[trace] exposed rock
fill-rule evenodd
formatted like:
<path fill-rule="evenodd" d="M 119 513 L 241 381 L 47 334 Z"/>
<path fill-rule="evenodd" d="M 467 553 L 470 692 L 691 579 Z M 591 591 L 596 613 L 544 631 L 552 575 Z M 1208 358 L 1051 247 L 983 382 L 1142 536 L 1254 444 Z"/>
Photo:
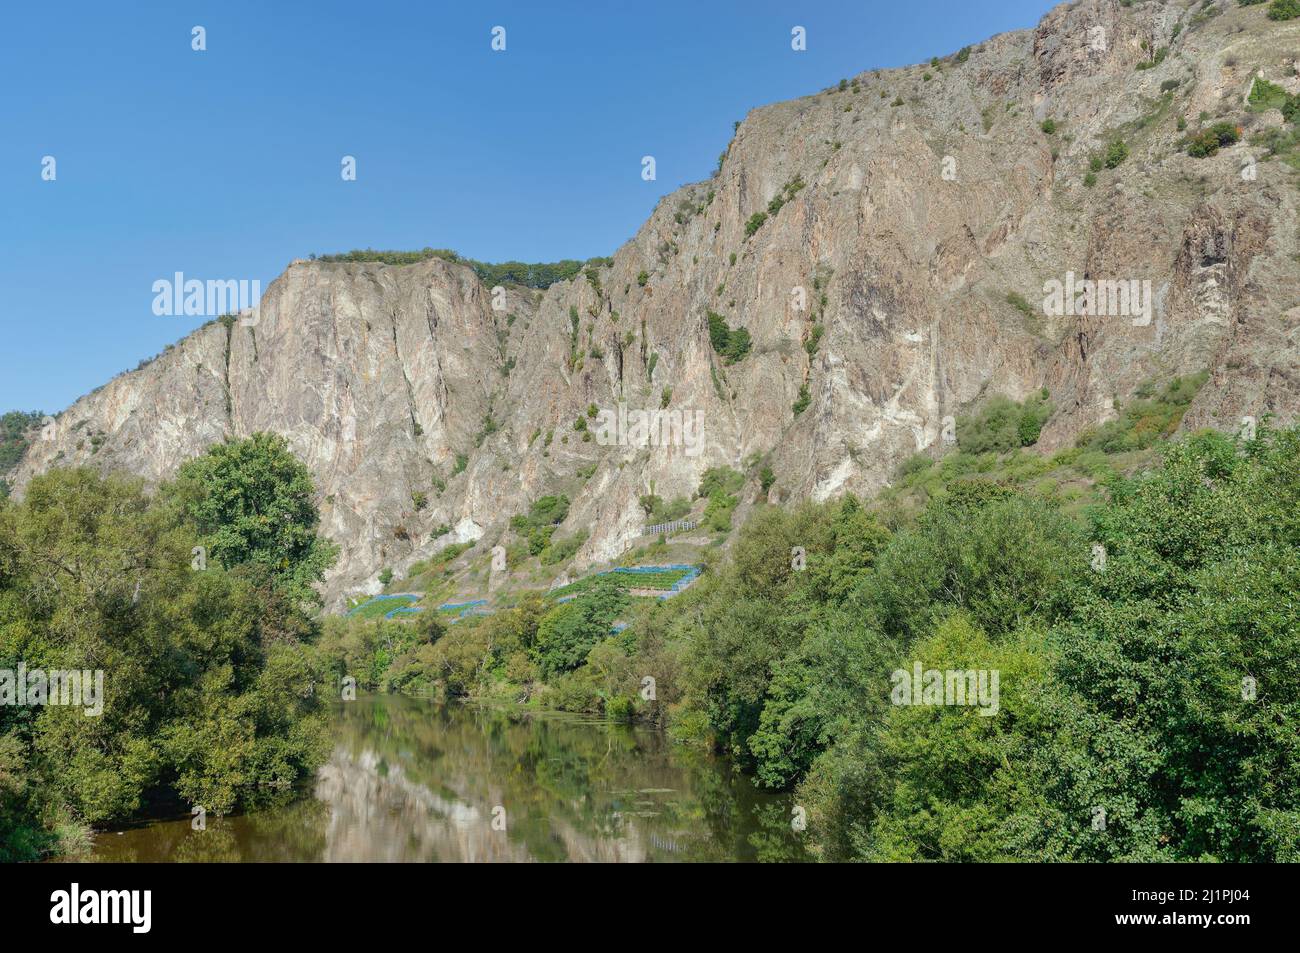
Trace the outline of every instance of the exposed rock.
<path fill-rule="evenodd" d="M 19 467 L 17 487 L 48 466 L 83 462 L 162 479 L 214 441 L 267 429 L 285 435 L 317 477 L 325 532 L 344 548 L 326 593 L 333 606 L 389 565 L 396 571 L 452 541 L 495 545 L 511 516 L 545 493 L 566 492 L 574 502 L 561 534 L 589 530 L 578 565 L 618 556 L 641 530 L 640 494 L 691 495 L 707 467 L 728 464 L 751 474 L 738 519 L 759 493 L 755 458 L 764 455 L 777 475 L 774 499 L 819 498 L 882 487 L 904 457 L 937 445 L 946 418 L 995 393 L 1018 399 L 1047 386 L 1058 409 L 1039 442 L 1046 451 L 1069 443 L 1082 428 L 1105 420 L 1144 380 L 1211 369 L 1184 426 L 1233 426 L 1242 415 L 1293 417 L 1300 406 L 1300 281 L 1295 174 L 1280 162 L 1259 161 L 1254 180 L 1240 172 L 1258 150 L 1243 142 L 1202 160 L 1185 155 L 1177 116 L 1257 120 L 1241 104 L 1258 69 L 1274 82 L 1294 84 L 1296 27 L 1266 21 L 1259 8 L 1220 4 L 1222 15 L 1194 21 L 1180 6 L 1089 0 L 1053 9 L 1036 29 L 994 36 L 960 61 L 859 74 L 856 85 L 754 110 L 740 126 L 717 175 L 667 196 L 594 283 L 582 276 L 540 292 L 512 288 L 501 311 L 469 268 L 436 260 L 405 267 L 296 261 L 267 290 L 256 326 L 206 326 L 141 370 L 123 375 L 70 407 Z M 658 409 L 668 387 L 670 411 L 704 410 L 704 446 L 602 446 L 573 427 L 589 406 Z M 1126 315 L 1039 314 L 1045 283 L 1065 276 L 1150 283 L 1154 314 L 1148 324 Z M 753 350 L 730 366 L 710 346 L 708 310 L 749 331 Z M 1122 136 L 1130 158 L 1085 187 L 1088 159 Z M 769 218 L 748 238 L 745 224 L 758 212 Z M 1007 300 L 1012 292 L 1031 305 L 1028 316 Z M 415 511 L 413 493 L 428 493 L 428 507 Z M 1161 83 L 1181 81 L 1162 104 Z M 792 412 L 806 385 L 807 408 Z"/>

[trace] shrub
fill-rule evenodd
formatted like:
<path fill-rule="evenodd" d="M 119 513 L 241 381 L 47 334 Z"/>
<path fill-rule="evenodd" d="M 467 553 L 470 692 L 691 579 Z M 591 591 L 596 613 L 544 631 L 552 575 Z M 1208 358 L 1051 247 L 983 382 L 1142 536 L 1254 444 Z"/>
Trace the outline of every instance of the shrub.
<path fill-rule="evenodd" d="M 1235 125 L 1229 122 L 1218 122 L 1205 129 L 1200 131 L 1189 139 L 1186 152 L 1193 157 L 1207 157 L 1215 155 L 1222 146 L 1230 145 L 1240 141 L 1240 131 Z"/>
<path fill-rule="evenodd" d="M 809 337 L 804 343 L 804 348 L 809 357 L 813 357 L 818 349 L 820 341 L 824 333 L 824 326 L 820 323 L 816 323 L 810 330 Z"/>
<path fill-rule="evenodd" d="M 988 401 L 975 416 L 960 416 L 956 422 L 958 447 L 963 451 L 972 454 L 1008 452 L 1018 447 L 1030 446 L 1036 443 L 1042 427 L 1050 417 L 1054 409 L 1045 390 L 1026 398 L 1021 404 L 997 395 Z"/>
<path fill-rule="evenodd" d="M 1295 122 L 1300 111 L 1300 94 L 1294 95 L 1288 94 L 1285 89 L 1262 78 L 1255 78 L 1248 100 L 1254 110 L 1265 110 L 1275 108 L 1281 111 L 1286 121 Z"/>
<path fill-rule="evenodd" d="M 540 555 L 548 546 L 555 528 L 567 518 L 569 507 L 568 497 L 563 495 L 546 495 L 531 503 L 528 513 L 514 515 L 510 521 L 510 528 L 528 541 L 529 550 L 532 555 Z M 585 425 L 586 420 L 579 418 Z"/>
<path fill-rule="evenodd" d="M 1039 316 L 1023 295 L 1013 291 L 1006 294 L 1006 301 L 1028 318 L 1035 318 Z"/>
<path fill-rule="evenodd" d="M 1171 436 L 1176 430 L 1193 398 L 1208 377 L 1206 371 L 1199 374 L 1171 379 L 1157 394 L 1154 383 L 1148 382 L 1138 389 L 1133 400 L 1124 405 L 1118 418 L 1094 429 L 1090 428 L 1081 433 L 1076 445 L 1080 450 L 1118 453 L 1150 447 L 1158 440 Z"/>
<path fill-rule="evenodd" d="M 710 310 L 706 313 L 710 342 L 715 352 L 719 354 L 727 364 L 733 364 L 743 359 L 751 348 L 751 338 L 749 332 L 743 327 L 731 328 L 722 316 Z"/>
<path fill-rule="evenodd" d="M 1149 70 L 1154 68 L 1164 61 L 1168 53 L 1168 47 L 1161 47 L 1155 51 L 1152 59 L 1148 61 L 1144 61 L 1137 64 L 1136 69 L 1139 71 Z"/>
<path fill-rule="evenodd" d="M 792 406 L 792 410 L 795 416 L 800 415 L 809 406 L 811 399 L 810 392 L 806 382 L 801 385 L 798 398 Z"/>
<path fill-rule="evenodd" d="M 540 561 L 545 565 L 551 565 L 566 562 L 574 556 L 578 550 L 587 540 L 589 534 L 587 530 L 582 530 L 562 540 L 550 542 L 540 553 Z"/>
<path fill-rule="evenodd" d="M 747 237 L 752 237 L 760 227 L 764 224 L 768 217 L 766 213 L 762 212 L 756 212 L 745 222 L 745 233 Z"/>
<path fill-rule="evenodd" d="M 1129 150 L 1123 140 L 1115 140 L 1109 144 L 1106 153 L 1104 166 L 1109 169 L 1114 169 L 1124 161 L 1129 155 Z"/>

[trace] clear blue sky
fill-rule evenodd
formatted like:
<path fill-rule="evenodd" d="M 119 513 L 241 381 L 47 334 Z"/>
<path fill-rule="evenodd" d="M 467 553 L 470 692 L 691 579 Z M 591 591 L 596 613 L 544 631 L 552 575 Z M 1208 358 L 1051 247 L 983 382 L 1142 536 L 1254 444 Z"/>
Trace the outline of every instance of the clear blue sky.
<path fill-rule="evenodd" d="M 929 0 L 784 3 L 766 0 L 618 2 L 272 1 L 7 3 L 0 41 L 0 287 L 4 310 L 0 357 L 0 409 L 56 410 L 193 329 L 205 319 L 153 315 L 151 283 L 179 271 L 196 278 L 259 278 L 265 288 L 292 258 L 357 248 L 449 247 L 481 260 L 548 261 L 610 254 L 632 234 L 662 194 L 710 175 L 738 120 L 755 106 L 808 94 L 864 69 L 917 63 L 1004 31 L 1032 26 L 1052 4 L 1046 0 Z M 808 51 L 792 52 L 789 32 L 795 24 L 807 27 Z M 358 181 L 343 182 L 339 162 L 346 153 L 357 157 Z M 658 181 L 640 179 L 640 158 L 656 156 Z M 191 51 L 192 26 L 207 28 L 207 52 Z M 489 49 L 494 25 L 507 28 L 506 52 Z M 57 159 L 57 180 L 41 181 L 44 155 Z"/>

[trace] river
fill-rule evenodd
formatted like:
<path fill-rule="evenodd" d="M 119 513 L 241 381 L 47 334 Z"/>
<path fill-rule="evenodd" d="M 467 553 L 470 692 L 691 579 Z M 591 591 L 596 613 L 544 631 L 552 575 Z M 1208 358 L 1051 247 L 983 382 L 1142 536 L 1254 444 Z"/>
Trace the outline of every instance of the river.
<path fill-rule="evenodd" d="M 761 791 L 725 761 L 673 745 L 661 732 L 581 717 L 381 695 L 338 704 L 333 716 L 335 749 L 307 792 L 283 804 L 228 818 L 206 817 L 206 830 L 193 830 L 189 815 L 99 833 L 90 859 L 98 861 L 556 862 L 787 861 L 804 859 L 804 835 L 792 829 L 792 798 Z"/>

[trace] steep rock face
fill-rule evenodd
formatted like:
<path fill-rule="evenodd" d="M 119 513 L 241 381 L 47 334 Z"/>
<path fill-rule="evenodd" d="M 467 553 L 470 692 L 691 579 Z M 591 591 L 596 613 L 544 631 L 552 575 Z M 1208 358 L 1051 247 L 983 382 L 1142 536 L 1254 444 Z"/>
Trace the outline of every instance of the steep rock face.
<path fill-rule="evenodd" d="M 1295 92 L 1299 27 L 1265 20 L 1259 10 L 1220 3 L 1213 18 L 1179 6 L 1090 0 L 1053 9 L 1036 29 L 1001 35 L 936 65 L 863 73 L 844 88 L 754 110 L 741 125 L 715 177 L 668 195 L 607 267 L 539 292 L 507 288 L 496 300 L 467 267 L 435 260 L 412 266 L 295 262 L 267 291 L 256 327 L 210 325 L 144 368 L 75 403 L 21 465 L 17 485 L 54 463 L 89 462 L 161 479 L 213 441 L 265 429 L 284 434 L 315 473 L 325 530 L 345 552 L 327 585 L 330 603 L 450 541 L 501 539 L 508 517 L 545 492 L 566 492 L 574 502 L 562 534 L 586 529 L 579 565 L 623 553 L 641 527 L 640 494 L 690 495 L 707 467 L 725 464 L 747 470 L 746 505 L 760 496 L 753 461 L 764 458 L 778 475 L 772 498 L 801 499 L 880 488 L 908 454 L 941 446 L 945 420 L 994 393 L 1018 398 L 1046 386 L 1057 408 L 1039 444 L 1051 451 L 1107 417 L 1145 380 L 1211 369 L 1184 425 L 1232 427 L 1243 415 L 1293 417 L 1300 404 L 1300 283 L 1295 173 L 1245 142 L 1196 160 L 1180 149 L 1179 115 L 1195 126 L 1201 113 L 1267 127 L 1282 117 L 1242 108 L 1256 71 Z M 619 407 L 700 414 L 702 440 L 645 446 L 606 445 L 573 427 L 590 406 L 616 412 Z M 1149 288 L 1150 315 L 1046 313 L 1046 282 L 1076 280 L 1136 281 Z M 750 332 L 752 351 L 728 365 L 710 344 L 708 312 Z M 1122 137 L 1130 156 L 1086 186 L 1089 160 Z M 411 496 L 427 491 L 429 507 L 417 513 Z"/>

